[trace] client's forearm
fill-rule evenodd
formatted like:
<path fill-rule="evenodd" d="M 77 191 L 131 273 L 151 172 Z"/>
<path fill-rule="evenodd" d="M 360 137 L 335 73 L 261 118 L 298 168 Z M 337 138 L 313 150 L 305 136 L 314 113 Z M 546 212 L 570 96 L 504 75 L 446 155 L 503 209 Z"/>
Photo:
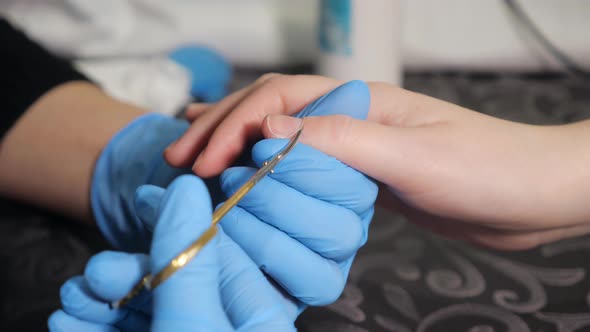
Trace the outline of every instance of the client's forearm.
<path fill-rule="evenodd" d="M 550 157 L 551 164 L 547 168 L 546 181 L 553 184 L 549 189 L 548 196 L 552 197 L 551 201 L 556 205 L 556 213 L 555 217 L 566 221 L 570 220 L 570 224 L 590 224 L 590 206 L 587 201 L 590 196 L 590 150 L 588 146 L 590 139 L 590 119 L 566 125 L 550 127 L 551 141 L 555 143 L 554 147 L 546 146 L 546 152 Z"/>
<path fill-rule="evenodd" d="M 83 220 L 91 220 L 89 197 L 89 190 L 93 168 L 101 150 L 118 130 L 143 113 L 141 109 L 113 100 L 97 87 L 87 82 L 71 82 L 59 86 L 49 91 L 33 104 L 1 141 L 0 150 L 0 194 L 29 202 Z"/>

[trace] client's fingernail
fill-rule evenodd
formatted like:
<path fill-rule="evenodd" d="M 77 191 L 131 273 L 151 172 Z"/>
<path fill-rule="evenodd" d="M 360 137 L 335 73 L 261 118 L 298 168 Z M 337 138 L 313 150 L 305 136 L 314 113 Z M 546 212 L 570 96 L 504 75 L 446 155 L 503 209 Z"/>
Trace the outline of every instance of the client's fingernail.
<path fill-rule="evenodd" d="M 202 161 L 204 153 L 204 149 L 197 157 L 193 165 L 193 170 L 197 170 L 196 169 Z"/>
<path fill-rule="evenodd" d="M 178 141 L 179 140 L 176 140 L 172 142 L 165 148 L 164 153 L 165 151 L 165 153 L 170 150 L 175 146 Z"/>
<path fill-rule="evenodd" d="M 296 131 L 300 129 L 303 120 L 298 118 L 282 115 L 268 115 L 266 123 L 269 131 L 274 138 L 288 138 L 292 136 Z"/>

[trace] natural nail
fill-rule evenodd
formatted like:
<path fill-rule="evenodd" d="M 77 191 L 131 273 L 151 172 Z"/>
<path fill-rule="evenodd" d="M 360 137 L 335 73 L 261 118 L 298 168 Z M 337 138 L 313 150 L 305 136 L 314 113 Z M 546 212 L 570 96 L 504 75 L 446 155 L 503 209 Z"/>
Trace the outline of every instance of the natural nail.
<path fill-rule="evenodd" d="M 303 120 L 298 118 L 282 115 L 269 115 L 267 118 L 267 127 L 273 138 L 288 138 L 292 136 L 296 131 L 300 129 Z"/>

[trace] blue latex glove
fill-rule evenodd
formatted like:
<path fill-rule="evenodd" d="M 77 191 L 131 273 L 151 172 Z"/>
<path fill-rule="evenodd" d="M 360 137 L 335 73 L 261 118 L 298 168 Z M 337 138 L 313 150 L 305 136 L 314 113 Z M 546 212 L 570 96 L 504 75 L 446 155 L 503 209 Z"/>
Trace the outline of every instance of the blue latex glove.
<path fill-rule="evenodd" d="M 289 294 L 288 301 L 289 312 L 293 320 L 308 305 L 323 305 L 336 301 L 343 289 L 356 251 L 365 243 L 377 193 L 377 186 L 364 175 L 333 158 L 308 146 L 299 144 L 279 165 L 272 174 L 262 180 L 221 222 L 227 235 L 240 245 L 258 266 Z M 363 82 L 353 81 L 334 90 L 303 110 L 300 114 L 308 116 L 315 115 L 344 114 L 361 119 L 366 118 L 369 108 L 369 89 Z M 250 167 L 236 167 L 226 170 L 221 177 L 222 190 L 229 196 L 257 170 Z M 252 150 L 252 159 L 258 167 L 284 146 L 288 140 L 268 139 L 257 143 Z M 138 214 L 147 215 L 156 210 L 159 202 L 157 194 L 151 195 L 149 189 L 139 191 L 145 204 L 138 205 Z"/>
<path fill-rule="evenodd" d="M 159 199 L 159 207 L 156 211 L 144 210 L 147 224 L 156 224 L 150 256 L 117 252 L 104 252 L 93 257 L 87 265 L 84 276 L 74 277 L 64 284 L 61 290 L 62 309 L 53 313 L 48 323 L 51 332 L 80 331 L 130 331 L 193 331 L 294 331 L 294 321 L 287 316 L 282 296 L 243 251 L 220 229 L 218 234 L 187 266 L 176 273 L 152 292 L 145 292 L 122 309 L 110 310 L 107 303 L 124 296 L 145 273 L 160 271 L 174 257 L 204 232 L 211 223 L 211 204 L 208 192 L 203 182 L 194 176 L 186 175 L 175 180 L 167 190 L 151 186 L 144 186 L 138 193 L 137 204 L 144 204 L 141 191 L 147 192 L 150 199 Z"/>
<path fill-rule="evenodd" d="M 274 172 L 260 182 L 221 222 L 226 233 L 243 248 L 262 270 L 270 276 L 293 297 L 301 302 L 298 309 L 302 310 L 305 305 L 324 305 L 335 301 L 340 295 L 345 285 L 352 262 L 358 249 L 366 242 L 369 224 L 374 212 L 374 205 L 378 187 L 367 177 L 332 157 L 300 143 L 276 168 Z M 364 120 L 369 112 L 370 96 L 368 87 L 362 81 L 352 81 L 332 91 L 304 109 L 299 116 L 314 116 L 334 114 L 344 114 Z M 235 167 L 227 170 L 221 175 L 221 185 L 224 192 L 229 196 L 255 172 L 255 168 Z M 257 143 L 252 150 L 252 158 L 259 167 L 285 145 L 288 140 L 280 139 L 267 139 Z"/>
<path fill-rule="evenodd" d="M 193 97 L 198 98 L 205 102 L 217 102 L 227 95 L 227 89 L 232 76 L 230 64 L 219 54 L 211 49 L 205 47 L 193 46 L 184 46 L 173 51 L 168 57 L 188 70 L 191 75 L 191 93 Z"/>
<path fill-rule="evenodd" d="M 355 252 L 366 240 L 368 225 L 373 213 L 373 205 L 377 192 L 377 187 L 363 175 L 334 159 L 307 146 L 299 145 L 279 166 L 274 174 L 262 181 L 223 221 L 228 234 L 243 247 L 261 269 L 266 272 L 292 296 L 283 297 L 290 318 L 295 319 L 306 304 L 324 304 L 336 300 L 343 289 Z M 369 106 L 369 91 L 364 83 L 356 81 L 342 86 L 306 108 L 302 113 L 309 115 L 345 114 L 359 118 L 366 118 Z M 153 220 L 160 203 L 160 189 L 147 186 L 138 191 L 139 203 L 136 208 L 138 214 L 145 216 L 146 228 L 150 228 L 149 220 Z M 224 189 L 228 195 L 255 170 L 249 168 L 230 168 L 222 177 Z M 284 145 L 285 140 L 263 140 L 253 149 L 253 159 L 259 165 Z"/>
<path fill-rule="evenodd" d="M 152 184 L 165 187 L 179 175 L 190 173 L 190 169 L 179 169 L 168 166 L 162 155 L 165 148 L 183 134 L 188 127 L 188 122 L 156 114 L 149 114 L 140 117 L 118 132 L 111 140 L 101 153 L 95 166 L 91 187 L 91 206 L 98 226 L 105 237 L 116 249 L 135 252 L 148 252 L 151 235 L 135 215 L 133 199 L 137 187 L 144 184 Z M 215 187 L 216 180 L 212 179 L 209 183 L 213 194 L 220 189 Z"/>

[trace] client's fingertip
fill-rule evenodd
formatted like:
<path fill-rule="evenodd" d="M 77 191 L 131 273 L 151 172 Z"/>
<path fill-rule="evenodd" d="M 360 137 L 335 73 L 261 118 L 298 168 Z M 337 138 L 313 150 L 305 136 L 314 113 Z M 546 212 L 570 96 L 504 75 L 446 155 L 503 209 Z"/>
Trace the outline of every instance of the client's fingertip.
<path fill-rule="evenodd" d="M 219 175 L 225 169 L 230 166 L 229 162 L 225 163 L 212 160 L 212 158 L 209 154 L 205 156 L 205 150 L 199 156 L 195 162 L 192 167 L 192 171 L 198 176 L 202 178 L 210 178 Z"/>
<path fill-rule="evenodd" d="M 178 167 L 189 167 L 194 160 L 197 153 L 203 149 L 204 144 L 202 136 L 203 134 L 199 128 L 193 125 L 185 131 L 183 135 L 171 144 L 162 152 L 165 159 L 171 166 Z"/>
<path fill-rule="evenodd" d="M 177 141 L 167 147 L 163 152 L 163 156 L 165 160 L 169 165 L 173 167 L 182 168 L 190 166 L 191 161 L 190 157 L 189 152 L 183 151 L 181 144 L 177 144 Z"/>
<path fill-rule="evenodd" d="M 179 159 L 176 154 L 175 147 L 177 141 L 175 141 L 171 143 L 171 144 L 167 146 L 163 152 L 163 156 L 166 161 L 167 162 L 171 165 L 173 166 L 177 166 L 178 160 Z"/>
<path fill-rule="evenodd" d="M 263 120 L 261 126 L 261 131 L 264 138 L 274 138 L 272 131 L 270 130 L 269 119 L 272 115 L 268 114 L 270 115 L 266 115 Z"/>
<path fill-rule="evenodd" d="M 197 170 L 199 170 L 203 162 L 205 151 L 206 153 L 206 149 L 203 149 L 203 151 L 201 151 L 194 162 L 192 167 L 193 171 L 197 172 Z"/>
<path fill-rule="evenodd" d="M 262 130 L 264 137 L 269 138 L 289 138 L 293 136 L 301 127 L 303 123 L 303 119 L 293 117 L 284 115 L 276 115 L 270 114 L 265 117 L 263 121 Z"/>
<path fill-rule="evenodd" d="M 195 119 L 199 116 L 206 112 L 211 106 L 213 104 L 207 103 L 194 103 L 189 105 L 186 109 L 185 114 L 185 118 L 190 121 L 191 121 Z"/>

